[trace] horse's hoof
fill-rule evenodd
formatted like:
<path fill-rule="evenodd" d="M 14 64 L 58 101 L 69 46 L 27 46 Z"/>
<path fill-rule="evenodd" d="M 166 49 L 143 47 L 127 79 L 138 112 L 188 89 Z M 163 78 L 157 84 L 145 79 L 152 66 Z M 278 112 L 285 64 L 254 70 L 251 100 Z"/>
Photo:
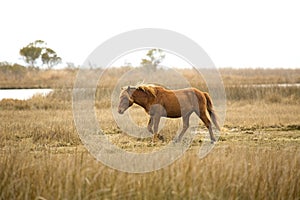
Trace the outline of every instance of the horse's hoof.
<path fill-rule="evenodd" d="M 158 139 L 162 141 L 163 143 L 165 140 L 163 135 L 162 135 L 158 135 Z"/>
<path fill-rule="evenodd" d="M 158 134 L 154 134 L 152 138 L 152 143 L 156 143 L 158 141 L 159 137 L 159 135 Z"/>

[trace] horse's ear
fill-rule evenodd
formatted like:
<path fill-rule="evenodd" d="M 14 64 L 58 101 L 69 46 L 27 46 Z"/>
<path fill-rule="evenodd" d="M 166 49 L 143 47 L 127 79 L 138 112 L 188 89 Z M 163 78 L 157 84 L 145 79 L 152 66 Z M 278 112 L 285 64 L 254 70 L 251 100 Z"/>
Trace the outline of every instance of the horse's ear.
<path fill-rule="evenodd" d="M 130 90 L 130 86 L 123 86 L 122 88 L 121 86 L 121 90 L 125 90 L 129 91 Z"/>

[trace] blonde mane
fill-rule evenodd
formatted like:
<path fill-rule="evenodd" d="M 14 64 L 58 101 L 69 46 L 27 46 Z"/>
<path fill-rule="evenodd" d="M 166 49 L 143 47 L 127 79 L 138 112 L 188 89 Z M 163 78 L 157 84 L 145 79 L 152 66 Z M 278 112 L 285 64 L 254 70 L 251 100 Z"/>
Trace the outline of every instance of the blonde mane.
<path fill-rule="evenodd" d="M 158 87 L 162 87 L 161 86 L 153 84 L 145 84 L 141 83 L 143 84 L 138 84 L 134 86 L 126 86 L 121 88 L 121 90 L 126 91 L 127 89 L 128 88 L 137 90 L 141 90 L 147 93 L 152 95 L 152 96 L 156 97 L 156 89 L 154 88 Z"/>
<path fill-rule="evenodd" d="M 155 98 L 156 96 L 156 92 L 154 88 L 155 87 L 156 87 L 155 85 L 151 84 L 140 84 L 136 86 L 136 88 L 141 90 L 145 92 L 147 92 L 154 96 Z"/>

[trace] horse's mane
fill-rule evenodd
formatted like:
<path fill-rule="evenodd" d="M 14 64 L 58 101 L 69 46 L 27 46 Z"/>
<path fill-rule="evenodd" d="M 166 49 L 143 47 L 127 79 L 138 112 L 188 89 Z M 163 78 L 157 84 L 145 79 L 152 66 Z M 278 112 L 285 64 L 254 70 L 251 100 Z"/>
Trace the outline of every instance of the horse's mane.
<path fill-rule="evenodd" d="M 147 93 L 149 93 L 155 97 L 156 97 L 156 92 L 155 87 L 157 87 L 156 85 L 152 84 L 138 84 L 136 87 L 136 89 L 139 89 Z"/>
<path fill-rule="evenodd" d="M 143 84 L 138 84 L 134 86 L 129 86 L 123 87 L 120 89 L 125 90 L 128 88 L 128 89 L 130 88 L 131 89 L 140 90 L 147 93 L 152 95 L 152 96 L 156 97 L 156 89 L 154 88 L 158 87 L 162 87 L 161 86 L 154 84 L 145 84 L 141 83 Z"/>

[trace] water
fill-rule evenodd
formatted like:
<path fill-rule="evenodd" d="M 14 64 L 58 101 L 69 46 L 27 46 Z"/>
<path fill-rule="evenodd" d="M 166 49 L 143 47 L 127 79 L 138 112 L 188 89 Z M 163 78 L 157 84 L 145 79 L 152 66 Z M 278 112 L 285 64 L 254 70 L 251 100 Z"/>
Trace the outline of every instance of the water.
<path fill-rule="evenodd" d="M 0 89 L 0 101 L 3 99 L 9 99 L 26 100 L 31 98 L 35 95 L 41 95 L 45 96 L 47 95 L 53 91 L 53 89 Z M 241 87 L 284 87 L 300 87 L 300 83 L 295 83 L 297 84 L 266 84 L 248 85 L 242 85 Z"/>
<path fill-rule="evenodd" d="M 45 96 L 49 94 L 49 93 L 53 91 L 53 89 L 0 89 L 0 100 L 5 99 L 9 99 L 26 100 L 31 98 L 35 95 L 41 95 Z"/>
<path fill-rule="evenodd" d="M 251 87 L 260 88 L 264 88 L 279 87 L 300 87 L 300 83 L 296 83 L 288 84 L 290 83 L 287 83 L 283 84 L 258 84 L 246 85 L 242 85 L 242 87 Z"/>

